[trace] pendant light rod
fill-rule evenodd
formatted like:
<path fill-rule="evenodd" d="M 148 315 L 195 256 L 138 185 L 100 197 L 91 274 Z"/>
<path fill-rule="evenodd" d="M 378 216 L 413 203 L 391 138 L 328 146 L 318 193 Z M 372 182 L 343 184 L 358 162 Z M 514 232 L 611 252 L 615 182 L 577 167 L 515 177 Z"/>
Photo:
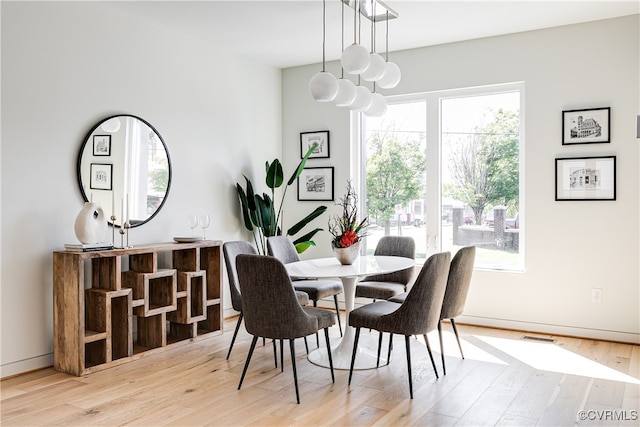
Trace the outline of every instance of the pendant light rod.
<path fill-rule="evenodd" d="M 389 38 L 389 28 L 388 15 L 389 13 L 387 9 L 386 14 L 387 14 L 386 27 L 386 32 L 385 51 L 385 61 L 389 62 L 388 61 L 388 56 L 389 48 L 388 44 Z"/>
<path fill-rule="evenodd" d="M 323 0 L 323 6 L 322 27 L 322 72 L 325 72 L 325 37 L 326 39 L 325 33 L 326 21 L 325 23 L 326 15 L 326 5 L 325 0 Z"/>

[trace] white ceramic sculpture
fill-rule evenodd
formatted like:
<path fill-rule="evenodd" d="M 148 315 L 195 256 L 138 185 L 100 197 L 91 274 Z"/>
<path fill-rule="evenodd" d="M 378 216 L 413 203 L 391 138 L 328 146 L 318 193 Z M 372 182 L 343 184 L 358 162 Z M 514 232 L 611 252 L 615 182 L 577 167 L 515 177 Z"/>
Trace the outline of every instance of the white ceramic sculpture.
<path fill-rule="evenodd" d="M 75 222 L 75 233 L 78 240 L 84 244 L 104 243 L 108 230 L 107 218 L 102 209 L 100 203 L 94 202 L 86 202 L 83 208 L 79 213 Z"/>

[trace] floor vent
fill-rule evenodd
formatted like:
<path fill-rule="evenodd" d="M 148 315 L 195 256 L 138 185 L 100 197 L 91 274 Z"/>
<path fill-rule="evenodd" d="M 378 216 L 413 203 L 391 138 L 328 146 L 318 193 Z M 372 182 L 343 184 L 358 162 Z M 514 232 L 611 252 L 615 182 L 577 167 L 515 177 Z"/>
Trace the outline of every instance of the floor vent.
<path fill-rule="evenodd" d="M 535 337 L 531 336 L 526 336 L 526 335 L 522 337 L 522 339 L 548 343 L 553 343 L 556 341 L 550 338 Z"/>

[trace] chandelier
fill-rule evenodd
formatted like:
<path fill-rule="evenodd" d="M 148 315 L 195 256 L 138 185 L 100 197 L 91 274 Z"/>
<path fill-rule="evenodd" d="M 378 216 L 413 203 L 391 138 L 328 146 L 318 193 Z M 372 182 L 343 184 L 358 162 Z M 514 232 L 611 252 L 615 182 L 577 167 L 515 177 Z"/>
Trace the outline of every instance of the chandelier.
<path fill-rule="evenodd" d="M 398 17 L 397 13 L 379 0 L 341 0 L 342 12 L 342 35 L 341 76 L 337 78 L 325 69 L 325 50 L 326 6 L 323 0 L 322 63 L 322 70 L 314 75 L 310 81 L 309 88 L 312 98 L 319 102 L 332 102 L 339 107 L 347 107 L 353 111 L 363 112 L 368 116 L 377 117 L 383 115 L 387 109 L 387 102 L 385 97 L 377 92 L 377 88 L 390 89 L 397 86 L 401 78 L 400 68 L 394 63 L 388 60 L 388 44 L 389 36 L 388 21 Z M 344 47 L 344 5 L 352 7 L 354 11 L 353 38 L 353 44 Z M 386 21 L 385 54 L 384 58 L 375 51 L 375 22 Z M 371 20 L 371 44 L 369 50 L 360 43 L 359 36 L 362 29 L 361 17 Z M 345 72 L 356 77 L 357 84 L 344 76 Z M 371 89 L 363 84 L 363 80 L 371 83 Z"/>

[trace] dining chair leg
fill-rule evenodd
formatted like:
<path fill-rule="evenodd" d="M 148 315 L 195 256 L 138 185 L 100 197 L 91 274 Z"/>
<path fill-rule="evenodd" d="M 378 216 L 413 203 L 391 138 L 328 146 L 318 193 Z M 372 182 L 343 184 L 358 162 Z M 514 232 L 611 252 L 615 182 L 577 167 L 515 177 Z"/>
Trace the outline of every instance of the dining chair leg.
<path fill-rule="evenodd" d="M 336 311 L 338 325 L 341 338 L 343 335 L 341 325 L 340 315 L 339 308 L 338 300 L 337 295 L 334 295 L 334 299 Z"/>
<path fill-rule="evenodd" d="M 272 341 L 273 346 L 274 360 L 275 368 L 279 367 L 278 366 L 277 361 L 277 355 L 276 342 L 274 338 Z M 282 353 L 282 348 L 281 351 Z"/>
<path fill-rule="evenodd" d="M 284 364 L 283 347 L 283 339 L 280 339 L 280 344 L 281 368 L 281 372 L 284 372 Z"/>
<path fill-rule="evenodd" d="M 444 352 L 443 342 L 442 327 L 441 320 L 439 320 L 437 326 L 439 338 L 441 354 L 442 363 L 443 371 L 443 375 L 446 375 L 445 357 Z"/>
<path fill-rule="evenodd" d="M 328 328 L 324 328 L 325 338 L 328 355 L 331 373 L 332 383 L 335 383 L 334 371 L 333 366 L 332 355 L 329 337 L 329 333 Z"/>
<path fill-rule="evenodd" d="M 316 335 L 316 340 L 317 348 L 319 348 L 319 335 L 317 331 L 316 330 L 315 337 Z M 313 307 L 317 308 L 317 300 L 313 300 Z"/>
<path fill-rule="evenodd" d="M 309 353 L 309 349 L 306 335 L 305 337 L 303 337 L 305 345 L 306 354 L 308 355 Z"/>
<path fill-rule="evenodd" d="M 239 330 L 239 328 L 243 319 L 243 314 L 244 313 L 240 312 L 236 325 L 232 339 L 226 358 L 227 361 L 229 358 Z"/>
<path fill-rule="evenodd" d="M 357 347 L 359 339 L 360 331 L 361 327 L 357 327 L 355 333 L 354 344 L 353 348 L 351 361 L 350 368 L 348 384 L 349 386 L 351 383 L 354 364 L 357 351 Z"/>
<path fill-rule="evenodd" d="M 423 335 L 428 352 L 435 374 L 436 378 L 440 378 L 439 377 L 436 366 L 434 360 L 429 342 L 426 334 Z"/>
<path fill-rule="evenodd" d="M 452 318 L 450 319 L 449 319 L 453 328 L 456 339 L 460 350 L 462 360 L 463 358 L 464 360 L 464 356 L 459 336 L 455 322 L 456 321 Z"/>
<path fill-rule="evenodd" d="M 412 400 L 413 398 L 412 375 L 411 361 L 410 346 L 410 336 L 406 334 L 405 339 L 406 352 L 407 362 L 407 366 L 409 383 L 410 397 Z"/>
<path fill-rule="evenodd" d="M 387 359 L 387 365 L 389 365 L 390 361 L 390 357 L 393 346 L 392 345 L 393 333 L 390 333 L 389 338 L 388 352 Z"/>
<path fill-rule="evenodd" d="M 381 348 L 382 342 L 383 334 L 380 330 L 379 335 L 378 344 L 377 359 L 376 368 L 380 367 L 379 366 L 380 356 L 381 352 Z"/>
<path fill-rule="evenodd" d="M 252 342 L 250 348 L 241 377 L 238 387 L 238 390 L 240 390 L 242 384 L 247 370 L 254 350 L 258 337 L 254 336 L 252 340 Z"/>
<path fill-rule="evenodd" d="M 291 358 L 293 371 L 295 388 L 297 403 L 300 404 L 299 392 L 298 387 L 297 374 L 295 358 L 295 348 L 294 339 L 289 339 L 290 346 Z"/>

